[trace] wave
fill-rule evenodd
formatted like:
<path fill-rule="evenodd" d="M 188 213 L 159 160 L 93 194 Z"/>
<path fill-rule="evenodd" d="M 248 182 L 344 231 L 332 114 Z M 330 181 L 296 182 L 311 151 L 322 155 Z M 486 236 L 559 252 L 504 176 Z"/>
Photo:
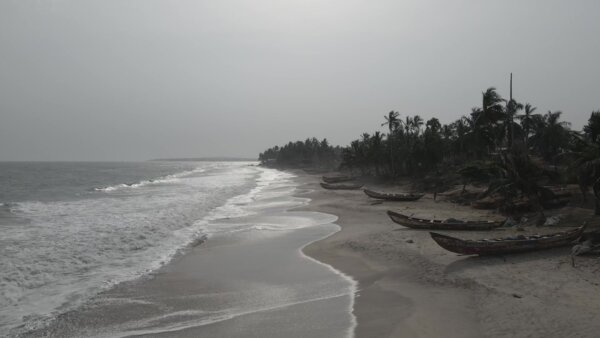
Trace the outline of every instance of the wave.
<path fill-rule="evenodd" d="M 264 168 L 251 168 L 235 166 L 222 172 L 218 170 L 214 175 L 201 175 L 186 177 L 206 170 L 200 168 L 126 185 L 118 185 L 102 188 L 107 192 L 181 180 L 182 185 L 168 185 L 158 191 L 141 191 L 125 200 L 116 198 L 83 199 L 75 201 L 2 203 L 0 208 L 16 208 L 32 219 L 33 225 L 13 234 L 4 250 L 15 255 L 10 260 L 0 261 L 0 271 L 8 271 L 0 280 L 0 303 L 8 309 L 18 307 L 30 315 L 26 318 L 7 316 L 5 320 L 0 320 L 0 328 L 15 328 L 14 333 L 39 329 L 46 326 L 59 314 L 76 307 L 99 292 L 123 281 L 133 279 L 156 270 L 176 257 L 216 235 L 226 235 L 240 231 L 276 232 L 295 229 L 309 225 L 294 217 L 296 213 L 287 213 L 285 221 L 281 219 L 280 208 L 304 205 L 309 200 L 291 196 L 296 187 L 292 174 Z M 40 238 L 34 243 L 27 239 L 28 232 Z M 60 283 L 56 284 L 58 272 L 63 276 Z M 85 284 L 79 276 L 89 277 Z M 7 312 L 0 307 L 0 317 Z M 26 325 L 19 330 L 17 324 Z M 272 217 L 264 217 L 266 211 Z M 49 258 L 39 260 L 40 255 Z M 89 278 L 91 272 L 96 275 Z"/>
<path fill-rule="evenodd" d="M 186 171 L 174 174 L 164 176 L 153 179 L 143 180 L 138 182 L 130 183 L 123 183 L 115 185 L 103 187 L 96 187 L 92 189 L 93 191 L 104 192 L 110 192 L 117 191 L 123 189 L 133 189 L 151 185 L 173 183 L 178 182 L 180 178 L 190 175 L 195 174 L 201 173 L 207 170 L 203 168 L 197 168 L 195 169 Z"/>
<path fill-rule="evenodd" d="M 19 208 L 19 203 L 5 202 L 4 203 L 0 203 L 0 213 L 5 213 L 12 214 L 16 212 Z"/>

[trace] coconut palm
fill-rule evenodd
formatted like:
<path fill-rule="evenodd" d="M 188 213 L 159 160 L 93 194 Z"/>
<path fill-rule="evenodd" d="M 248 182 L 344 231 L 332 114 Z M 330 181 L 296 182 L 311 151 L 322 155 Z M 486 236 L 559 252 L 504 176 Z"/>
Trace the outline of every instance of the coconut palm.
<path fill-rule="evenodd" d="M 515 100 L 511 99 L 506 103 L 505 112 L 504 132 L 503 133 L 506 137 L 507 145 L 508 149 L 512 149 L 514 141 L 515 128 L 516 129 L 520 128 L 520 126 L 515 124 L 514 119 L 518 112 L 523 109 L 523 105 Z"/>
<path fill-rule="evenodd" d="M 401 121 L 399 119 L 399 115 L 401 115 L 397 112 L 391 111 L 388 114 L 388 116 L 384 116 L 385 122 L 380 125 L 382 126 L 386 126 L 387 124 L 389 131 L 389 135 L 391 135 L 400 125 Z"/>
<path fill-rule="evenodd" d="M 600 110 L 598 111 L 593 111 L 588 121 L 588 124 L 584 126 L 583 130 L 586 135 L 588 139 L 594 142 L 600 143 Z"/>
<path fill-rule="evenodd" d="M 413 123 L 413 118 L 409 116 L 407 116 L 406 115 L 405 120 L 402 124 L 403 124 L 405 134 L 408 135 L 410 134 Z"/>
<path fill-rule="evenodd" d="M 572 160 L 570 168 L 578 171 L 579 184 L 583 197 L 584 201 L 588 198 L 586 193 L 590 186 L 593 186 L 596 197 L 595 210 L 595 215 L 600 215 L 600 197 L 598 193 L 598 189 L 600 180 L 600 144 L 575 134 L 574 133 L 572 151 L 566 155 Z"/>
<path fill-rule="evenodd" d="M 393 142 L 395 132 L 397 131 L 401 124 L 401 120 L 399 118 L 399 112 L 389 111 L 388 116 L 384 116 L 385 122 L 380 125 L 383 126 L 388 125 L 389 133 L 387 137 L 389 152 L 389 158 L 390 170 L 393 176 L 395 172 L 394 158 L 393 154 L 394 146 L 393 148 L 394 140 Z"/>
<path fill-rule="evenodd" d="M 379 176 L 381 172 L 380 169 L 381 166 L 384 161 L 384 151 L 383 134 L 377 130 L 369 139 L 369 157 L 371 161 L 375 168 L 376 175 Z"/>
<path fill-rule="evenodd" d="M 424 120 L 418 115 L 416 115 L 412 118 L 412 122 L 411 129 L 417 137 L 418 136 L 419 136 L 421 129 L 424 123 Z"/>
<path fill-rule="evenodd" d="M 562 112 L 558 111 L 554 112 L 548 111 L 548 113 L 542 116 L 541 120 L 540 120 L 535 123 L 535 128 L 532 140 L 539 152 L 546 160 L 551 161 L 556 165 L 556 156 L 567 147 L 570 139 L 570 135 L 569 131 L 570 123 L 559 120 Z"/>
<path fill-rule="evenodd" d="M 494 87 L 490 87 L 484 92 L 482 92 L 482 106 L 477 115 L 476 120 L 477 124 L 482 125 L 497 123 L 499 121 L 504 117 L 504 110 L 502 104 L 505 100 L 499 95 Z"/>
<path fill-rule="evenodd" d="M 524 143 L 527 154 L 529 150 L 529 140 L 531 133 L 532 128 L 533 128 L 536 117 L 539 118 L 540 114 L 533 114 L 537 108 L 532 106 L 531 104 L 527 103 L 524 108 L 524 114 L 516 116 L 520 121 L 521 126 L 524 132 Z"/>
<path fill-rule="evenodd" d="M 542 205 L 544 200 L 548 198 L 552 198 L 553 194 L 550 190 L 544 187 L 542 182 L 546 181 L 552 174 L 546 170 L 540 167 L 533 161 L 515 148 L 514 150 L 503 153 L 500 156 L 495 162 L 496 167 L 499 171 L 499 175 L 492 179 L 487 191 L 484 195 L 491 195 L 498 192 L 504 199 L 504 206 L 509 212 L 513 205 L 513 201 L 521 196 L 527 198 L 535 211 L 539 211 L 543 219 L 545 219 Z"/>

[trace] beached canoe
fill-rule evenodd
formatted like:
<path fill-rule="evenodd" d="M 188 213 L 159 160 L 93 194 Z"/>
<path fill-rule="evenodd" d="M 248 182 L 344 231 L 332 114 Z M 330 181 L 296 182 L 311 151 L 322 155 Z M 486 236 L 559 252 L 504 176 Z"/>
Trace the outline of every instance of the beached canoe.
<path fill-rule="evenodd" d="M 396 223 L 411 228 L 418 229 L 441 230 L 490 230 L 501 226 L 505 221 L 465 221 L 453 219 L 443 220 L 423 219 L 409 216 L 388 210 L 387 213 L 392 220 Z"/>
<path fill-rule="evenodd" d="M 546 235 L 518 236 L 492 239 L 472 240 L 465 240 L 432 232 L 430 234 L 434 241 L 443 248 L 449 251 L 466 255 L 485 255 L 506 254 L 540 250 L 553 248 L 570 245 L 580 237 L 584 231 L 585 225 L 571 230 Z"/>
<path fill-rule="evenodd" d="M 366 189 L 363 189 L 364 193 L 368 196 L 372 198 L 385 200 L 396 201 L 415 201 L 419 199 L 425 195 L 423 194 L 403 194 L 385 193 L 381 193 Z"/>
<path fill-rule="evenodd" d="M 356 190 L 362 188 L 362 184 L 336 184 L 320 183 L 321 185 L 324 189 L 335 190 Z"/>
<path fill-rule="evenodd" d="M 350 176 L 333 176 L 329 177 L 325 176 L 322 176 L 322 180 L 327 183 L 338 183 L 351 181 L 355 180 L 355 178 Z"/>

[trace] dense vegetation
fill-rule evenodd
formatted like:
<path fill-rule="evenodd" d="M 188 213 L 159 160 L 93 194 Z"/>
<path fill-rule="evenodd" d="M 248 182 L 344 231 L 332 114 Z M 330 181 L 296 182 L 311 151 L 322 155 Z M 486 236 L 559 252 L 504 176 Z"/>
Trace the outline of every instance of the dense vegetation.
<path fill-rule="evenodd" d="M 259 155 L 259 160 L 264 164 L 278 167 L 311 168 L 336 168 L 339 164 L 340 155 L 342 150 L 339 146 L 336 147 L 330 146 L 326 138 L 319 142 L 315 137 L 304 141 L 290 142 L 282 147 L 276 146 L 268 149 Z"/>
<path fill-rule="evenodd" d="M 553 194 L 543 187 L 558 183 L 579 183 L 584 193 L 590 187 L 594 187 L 595 194 L 600 198 L 600 111 L 592 112 L 587 124 L 581 132 L 570 130 L 570 123 L 561 120 L 561 111 L 538 113 L 535 107 L 528 103 L 523 104 L 513 99 L 506 100 L 493 88 L 488 88 L 482 95 L 481 105 L 452 123 L 442 125 L 436 117 L 425 121 L 418 115 L 401 117 L 398 112 L 392 111 L 385 115 L 381 125 L 387 128 L 386 134 L 380 132 L 364 133 L 341 151 L 315 139 L 292 143 L 280 148 L 272 148 L 259 155 L 263 163 L 271 161 L 280 165 L 325 167 L 339 164 L 339 169 L 392 179 L 407 176 L 420 177 L 437 176 L 441 173 L 457 173 L 464 183 L 479 181 L 489 184 L 488 194 L 499 194 L 513 200 L 524 197 L 538 207 Z M 596 210 L 600 213 L 600 204 Z"/>

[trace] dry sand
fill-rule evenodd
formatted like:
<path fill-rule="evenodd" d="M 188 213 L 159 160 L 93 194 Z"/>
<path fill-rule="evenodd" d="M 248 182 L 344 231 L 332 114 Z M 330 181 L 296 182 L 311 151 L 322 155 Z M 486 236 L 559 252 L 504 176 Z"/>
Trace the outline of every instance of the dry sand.
<path fill-rule="evenodd" d="M 430 237 L 428 232 L 408 229 L 393 223 L 384 212 L 389 209 L 425 217 L 479 219 L 502 219 L 501 215 L 491 211 L 478 210 L 444 201 L 434 201 L 430 194 L 415 202 L 385 202 L 377 205 L 360 191 L 339 191 L 325 190 L 318 186 L 320 176 L 299 173 L 300 186 L 313 191 L 305 195 L 313 200 L 305 209 L 338 215 L 341 231 L 326 239 L 312 244 L 304 249 L 305 253 L 355 278 L 359 283 L 359 291 L 355 303 L 354 312 L 358 321 L 356 337 L 600 337 L 600 257 L 577 257 L 576 266 L 572 268 L 569 247 L 530 253 L 497 257 L 474 257 L 460 256 L 442 249 Z M 579 225 L 582 219 L 590 217 L 592 211 L 570 208 L 554 212 L 560 214 L 573 214 L 554 227 L 527 228 L 518 234 L 553 232 L 565 229 L 562 225 Z M 518 232 L 513 229 L 502 228 L 489 232 L 445 232 L 463 238 L 482 238 L 501 237 Z M 389 187 L 369 185 L 377 189 L 393 189 Z"/>

